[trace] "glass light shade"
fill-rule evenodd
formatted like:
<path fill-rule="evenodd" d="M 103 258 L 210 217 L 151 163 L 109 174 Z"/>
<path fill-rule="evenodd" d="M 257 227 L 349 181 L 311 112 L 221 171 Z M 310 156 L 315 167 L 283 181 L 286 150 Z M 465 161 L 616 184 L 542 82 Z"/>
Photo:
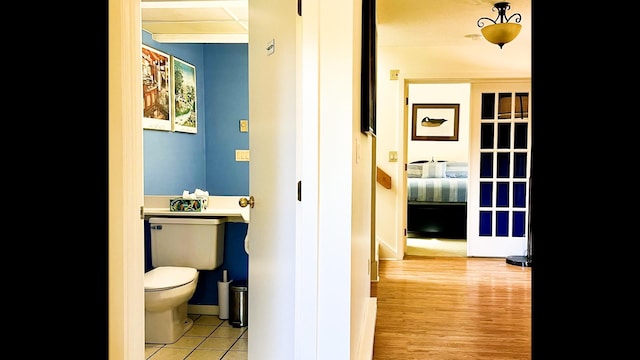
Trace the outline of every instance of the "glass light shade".
<path fill-rule="evenodd" d="M 499 23 L 485 26 L 481 30 L 481 31 L 485 39 L 490 42 L 494 44 L 498 44 L 501 49 L 503 45 L 513 40 L 519 33 L 521 29 L 522 25 L 515 23 Z"/>

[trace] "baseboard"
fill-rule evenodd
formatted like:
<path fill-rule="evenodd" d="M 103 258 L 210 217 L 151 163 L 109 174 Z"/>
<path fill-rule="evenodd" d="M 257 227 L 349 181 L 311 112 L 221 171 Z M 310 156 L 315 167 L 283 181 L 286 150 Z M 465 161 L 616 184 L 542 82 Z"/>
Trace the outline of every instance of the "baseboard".
<path fill-rule="evenodd" d="M 396 260 L 398 259 L 398 255 L 395 250 L 385 243 L 379 240 L 378 239 L 379 249 L 379 260 Z"/>
<path fill-rule="evenodd" d="M 370 280 L 376 282 L 379 280 L 379 247 L 380 247 L 379 243 L 376 238 L 376 240 L 374 246 L 374 259 L 370 261 Z"/>
<path fill-rule="evenodd" d="M 373 350 L 377 309 L 377 297 L 372 297 L 368 299 L 362 334 L 359 346 L 357 360 L 371 360 L 373 357 Z"/>
<path fill-rule="evenodd" d="M 209 315 L 219 315 L 219 306 L 217 305 L 198 305 L 188 304 L 188 311 L 187 309 L 188 314 Z"/>
<path fill-rule="evenodd" d="M 379 261 L 374 261 L 376 262 L 372 263 L 372 268 L 370 280 L 371 282 L 375 282 L 375 283 L 379 282 L 380 279 L 379 274 Z M 375 274 L 373 270 L 373 269 L 375 269 Z"/>

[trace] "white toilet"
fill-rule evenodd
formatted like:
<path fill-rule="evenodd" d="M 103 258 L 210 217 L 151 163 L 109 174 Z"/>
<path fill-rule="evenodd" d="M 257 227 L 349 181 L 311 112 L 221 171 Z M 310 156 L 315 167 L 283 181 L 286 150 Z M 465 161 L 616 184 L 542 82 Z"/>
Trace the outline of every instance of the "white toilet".
<path fill-rule="evenodd" d="M 224 231 L 227 217 L 206 218 L 166 217 L 166 218 L 149 218 L 151 233 L 151 261 L 153 269 L 144 274 L 145 306 L 145 342 L 163 344 L 174 343 L 193 326 L 193 321 L 187 317 L 187 302 L 194 294 L 198 280 L 199 270 L 213 270 L 222 265 L 224 248 Z"/>

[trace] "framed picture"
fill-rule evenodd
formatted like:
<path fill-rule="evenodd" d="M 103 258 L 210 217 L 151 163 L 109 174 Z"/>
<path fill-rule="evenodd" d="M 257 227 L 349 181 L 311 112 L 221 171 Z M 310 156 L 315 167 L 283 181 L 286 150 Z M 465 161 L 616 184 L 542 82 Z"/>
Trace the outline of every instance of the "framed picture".
<path fill-rule="evenodd" d="M 173 130 L 176 131 L 190 133 L 197 133 L 196 91 L 196 70 L 194 66 L 186 62 L 175 57 L 172 57 L 173 68 L 174 102 Z"/>
<path fill-rule="evenodd" d="M 450 141 L 457 141 L 459 130 L 459 104 L 413 104 L 412 119 L 412 140 Z"/>
<path fill-rule="evenodd" d="M 155 49 L 142 44 L 142 75 L 143 97 L 143 128 L 148 129 L 171 131 L 172 127 L 171 76 L 171 68 L 170 56 Z"/>
<path fill-rule="evenodd" d="M 376 66 L 376 59 L 377 55 L 376 50 L 376 1 L 362 1 L 362 12 L 361 75 L 361 132 L 376 135 L 376 99 L 377 89 Z"/>

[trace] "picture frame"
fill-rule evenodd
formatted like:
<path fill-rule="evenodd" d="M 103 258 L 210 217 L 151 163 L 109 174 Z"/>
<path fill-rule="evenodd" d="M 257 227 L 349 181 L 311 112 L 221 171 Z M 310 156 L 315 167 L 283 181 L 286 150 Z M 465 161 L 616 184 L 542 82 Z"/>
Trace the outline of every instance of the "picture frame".
<path fill-rule="evenodd" d="M 376 1 L 362 1 L 362 28 L 361 57 L 361 102 L 360 106 L 361 114 L 361 132 L 367 134 L 376 135 L 377 122 L 376 113 L 377 80 L 376 71 L 377 53 L 376 38 Z"/>
<path fill-rule="evenodd" d="M 195 66 L 174 56 L 172 57 L 173 81 L 173 107 L 174 111 L 173 118 L 173 131 L 189 133 L 197 133 L 197 101 L 196 70 Z"/>
<path fill-rule="evenodd" d="M 173 122 L 172 100 L 171 67 L 171 57 L 167 54 L 143 44 L 141 51 L 142 59 L 143 112 L 142 117 L 143 128 L 156 130 L 171 131 Z"/>
<path fill-rule="evenodd" d="M 413 104 L 412 113 L 412 140 L 441 141 L 457 141 L 459 134 L 459 104 Z"/>

